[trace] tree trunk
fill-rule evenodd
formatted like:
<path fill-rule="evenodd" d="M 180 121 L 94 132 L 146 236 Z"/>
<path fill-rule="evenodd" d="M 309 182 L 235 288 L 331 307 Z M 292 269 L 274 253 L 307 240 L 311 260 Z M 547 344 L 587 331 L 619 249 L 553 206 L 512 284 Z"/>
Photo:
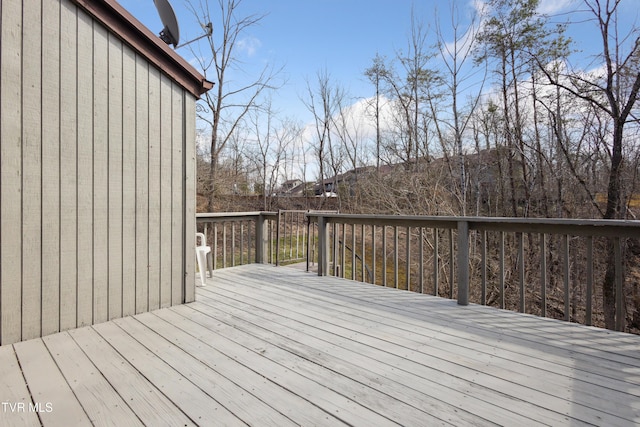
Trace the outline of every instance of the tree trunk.
<path fill-rule="evenodd" d="M 210 212 L 214 212 L 214 203 L 216 188 L 216 180 L 218 161 L 217 140 L 216 133 L 216 128 L 214 127 L 211 138 L 210 151 L 210 157 L 209 180 L 209 189 L 207 211 Z"/>
<path fill-rule="evenodd" d="M 618 120 L 615 124 L 613 140 L 613 145 L 611 165 L 611 169 L 609 177 L 607 202 L 607 206 L 604 219 L 621 219 L 621 213 L 620 207 L 621 199 L 621 178 L 622 156 L 623 123 Z M 615 242 L 613 238 L 609 238 L 607 242 L 607 264 L 603 286 L 603 306 L 605 325 L 606 329 L 615 329 L 616 321 L 616 297 L 615 274 L 615 263 L 614 248 Z"/>

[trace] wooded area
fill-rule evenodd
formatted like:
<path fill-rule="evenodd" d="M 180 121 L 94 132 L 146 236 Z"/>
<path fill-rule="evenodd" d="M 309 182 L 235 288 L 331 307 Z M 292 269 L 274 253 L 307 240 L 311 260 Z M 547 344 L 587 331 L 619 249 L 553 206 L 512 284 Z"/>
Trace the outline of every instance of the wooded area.
<path fill-rule="evenodd" d="M 420 16 L 412 16 L 407 44 L 392 58 L 376 56 L 361 77 L 371 81 L 373 95 L 354 106 L 344 83 L 333 80 L 329 69 L 319 69 L 315 81 L 308 81 L 303 101 L 315 120 L 304 126 L 292 119 L 279 117 L 268 101 L 275 76 L 269 68 L 247 90 L 244 107 L 238 111 L 238 102 L 230 102 L 237 114 L 219 115 L 227 95 L 238 96 L 237 88 L 228 88 L 222 78 L 228 62 L 214 61 L 218 76 L 217 89 L 199 109 L 201 118 L 209 120 L 213 129 L 202 130 L 200 147 L 198 192 L 214 210 L 216 197 L 226 194 L 262 195 L 264 209 L 276 207 L 282 182 L 315 176 L 315 187 L 338 193 L 337 208 L 346 213 L 575 218 L 636 219 L 640 205 L 638 99 L 640 87 L 640 40 L 637 27 L 625 28 L 619 25 L 620 6 L 626 0 L 584 0 L 580 10 L 563 18 L 566 22 L 538 13 L 539 0 L 492 0 L 476 19 L 440 22 L 436 13 L 430 23 Z M 613 326 L 615 299 L 613 283 L 613 243 L 609 241 L 597 246 L 606 326 Z M 598 55 L 578 65 L 575 52 L 583 47 L 565 34 L 571 24 L 587 20 L 601 39 Z M 624 242 L 627 276 L 640 322 L 640 298 L 637 291 L 637 241 Z M 256 16 L 229 22 L 231 32 L 236 35 L 246 27 L 232 23 L 255 24 L 263 17 Z M 234 37 L 226 37 L 223 46 L 211 46 L 213 51 L 233 55 Z M 220 2 L 226 14 L 232 13 L 239 1 Z M 445 38 L 444 24 L 455 35 L 453 42 Z M 452 16 L 461 16 L 452 1 Z"/>

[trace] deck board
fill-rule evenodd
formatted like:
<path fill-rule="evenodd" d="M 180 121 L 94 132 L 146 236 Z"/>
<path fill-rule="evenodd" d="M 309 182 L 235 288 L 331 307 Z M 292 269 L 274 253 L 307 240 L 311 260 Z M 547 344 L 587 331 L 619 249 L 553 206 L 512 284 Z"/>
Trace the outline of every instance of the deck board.
<path fill-rule="evenodd" d="M 258 265 L 216 270 L 206 286 L 198 288 L 195 303 L 166 308 L 7 346 L 0 347 L 0 398 L 4 402 L 51 402 L 52 411 L 11 413 L 0 409 L 0 424 L 5 425 L 200 425 L 462 425 L 588 425 L 624 426 L 640 424 L 640 337 L 473 305 L 461 308 L 454 301 L 340 279 L 322 277 L 289 268 Z"/>
<path fill-rule="evenodd" d="M 404 327 L 387 319 L 381 324 L 379 316 L 375 321 L 366 321 L 354 315 L 341 313 L 333 307 L 318 304 L 318 310 L 313 309 L 314 301 L 301 299 L 285 314 L 289 319 L 279 320 L 272 316 L 268 318 L 268 322 L 254 321 L 254 327 L 266 323 L 271 330 L 274 323 L 281 323 L 281 333 L 286 334 L 288 329 L 303 323 L 318 330 L 313 333 L 325 340 L 337 344 L 331 353 L 335 354 L 343 349 L 353 349 L 351 355 L 344 356 L 346 360 L 368 353 L 368 359 L 361 362 L 363 366 L 369 367 L 377 361 L 383 376 L 391 368 L 395 369 L 391 375 L 396 378 L 400 375 L 397 370 L 405 369 L 408 376 L 404 383 L 405 387 L 414 387 L 422 381 L 436 377 L 443 378 L 442 385 L 446 385 L 467 395 L 482 399 L 485 406 L 490 402 L 501 402 L 489 408 L 494 418 L 500 413 L 503 417 L 502 422 L 514 421 L 514 414 L 520 414 L 524 417 L 531 412 L 536 413 L 539 420 L 545 417 L 550 424 L 557 424 L 563 422 L 570 409 L 568 403 L 560 399 L 549 399 L 548 392 L 558 388 L 558 384 L 541 381 L 537 390 L 531 383 L 536 378 L 528 372 L 506 371 L 501 366 L 498 370 L 490 360 L 472 361 L 470 350 L 461 354 L 441 351 L 439 342 L 417 350 L 417 342 L 405 338 L 412 332 L 406 330 L 398 337 L 396 332 Z M 238 301 L 256 299 L 249 303 L 254 310 L 265 298 L 255 286 L 248 290 L 242 287 L 242 294 L 236 297 Z M 584 419 L 587 415 L 602 416 L 600 412 L 593 412 L 587 404 L 579 410 Z M 460 381 L 459 377 L 475 378 L 472 391 L 466 381 Z M 276 303 L 271 312 L 282 312 L 282 303 Z M 270 293 L 277 293 L 276 286 L 267 286 Z M 234 323 L 243 316 L 234 312 Z M 434 389 L 431 381 L 424 389 Z M 289 294 L 287 304 L 291 304 L 293 297 Z M 511 380 L 519 375 L 520 383 Z M 225 310 L 221 305 L 217 305 L 216 310 Z M 503 397 L 504 393 L 518 398 Z M 229 299 L 234 297 L 227 293 L 225 297 Z M 322 344 L 314 343 L 316 349 Z M 618 421 L 616 416 L 610 422 Z M 205 292 L 213 292 L 208 287 Z M 349 310 L 357 310 L 356 306 Z M 323 335 L 317 331 L 325 331 Z M 519 422 L 527 422 L 524 418 Z"/>
<path fill-rule="evenodd" d="M 40 426 L 40 423 L 36 413 L 20 409 L 28 406 L 31 402 L 31 398 L 23 377 L 22 373 L 15 354 L 13 346 L 2 346 L 0 349 L 0 402 L 2 402 L 2 407 L 0 407 L 0 425 Z"/>
<path fill-rule="evenodd" d="M 79 426 L 91 426 L 90 420 L 64 377 L 59 370 L 41 339 L 34 339 L 15 344 L 14 346 L 24 377 L 29 389 L 34 408 L 28 410 L 37 414 L 43 424 L 61 425 L 63 424 Z M 53 401 L 54 397 L 56 400 L 54 409 Z"/>
<path fill-rule="evenodd" d="M 90 420 L 94 425 L 119 427 L 120 426 L 142 426 L 142 423 L 86 355 L 82 351 L 69 333 L 59 333 L 42 338 L 46 346 L 79 402 L 90 416 Z"/>

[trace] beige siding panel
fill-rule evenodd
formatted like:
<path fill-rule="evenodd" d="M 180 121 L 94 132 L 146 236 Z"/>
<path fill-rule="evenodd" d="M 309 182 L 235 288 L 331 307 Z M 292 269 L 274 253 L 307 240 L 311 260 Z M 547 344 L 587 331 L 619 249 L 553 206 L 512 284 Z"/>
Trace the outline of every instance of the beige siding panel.
<path fill-rule="evenodd" d="M 195 192 L 195 100 L 182 88 L 71 1 L 27 0 L 1 3 L 0 12 L 0 260 L 0 346 L 184 302 L 194 298 Z M 30 31 L 22 29 L 25 22 L 30 22 Z"/>
<path fill-rule="evenodd" d="M 116 36 L 109 34 L 109 172 L 109 216 L 108 233 L 109 251 L 108 262 L 109 270 L 108 274 L 109 280 L 109 309 L 108 314 L 109 320 L 123 316 L 122 298 L 123 294 L 123 220 L 123 110 L 123 50 L 122 43 Z"/>
<path fill-rule="evenodd" d="M 149 253 L 148 249 L 149 241 L 149 211 L 148 207 L 149 187 L 149 178 L 148 174 L 149 158 L 149 64 L 140 56 L 136 56 L 136 63 L 136 195 L 136 313 L 148 311 L 148 288 L 149 284 L 148 277 Z"/>
<path fill-rule="evenodd" d="M 76 43 L 77 23 L 77 9 L 68 2 L 62 2 L 60 16 L 61 21 L 60 50 L 60 122 L 65 125 L 60 127 L 60 190 L 61 194 L 60 207 L 60 330 L 75 328 L 77 323 L 77 304 L 76 306 L 78 276 L 77 267 L 77 222 L 78 217 L 77 200 L 77 91 L 76 87 L 77 75 L 77 47 Z"/>
<path fill-rule="evenodd" d="M 108 68 L 108 39 L 107 30 L 99 24 L 94 23 L 93 42 L 94 49 L 93 82 L 94 103 L 93 116 L 93 170 L 94 174 L 93 185 L 93 204 L 94 208 L 93 217 L 93 323 L 99 323 L 108 320 L 108 223 L 108 183 L 109 137 L 108 132 L 109 126 L 108 115 L 109 91 Z"/>
<path fill-rule="evenodd" d="M 60 190 L 60 46 L 60 2 L 44 0 L 42 4 L 43 31 L 42 68 L 47 71 L 42 88 L 42 200 L 43 213 L 42 218 L 42 335 L 47 335 L 60 330 L 60 265 L 61 261 L 60 218 L 61 213 Z"/>
<path fill-rule="evenodd" d="M 135 76 L 136 72 L 135 53 L 126 46 L 123 50 L 123 125 L 122 158 L 123 166 L 122 170 L 123 178 L 122 210 L 123 266 L 123 288 L 122 293 L 123 309 L 123 316 L 135 314 L 136 268 L 136 157 L 136 133 L 135 124 L 136 102 L 136 83 Z"/>
<path fill-rule="evenodd" d="M 21 258 L 22 254 L 21 237 L 21 174 L 21 151 L 22 147 L 21 114 L 22 99 L 21 95 L 21 55 L 22 9 L 20 1 L 2 2 L 0 10 L 1 15 L 0 30 L 0 82 L 0 174 L 0 320 L 0 344 L 7 344 L 19 341 L 21 337 Z"/>
<path fill-rule="evenodd" d="M 160 216 L 161 207 L 160 186 L 160 145 L 161 141 L 160 132 L 161 112 L 160 99 L 160 71 L 150 66 L 149 73 L 149 162 L 148 169 L 149 173 L 148 192 L 149 215 L 148 219 L 149 227 L 149 241 L 148 245 L 149 251 L 149 281 L 148 310 L 153 310 L 160 307 Z"/>
<path fill-rule="evenodd" d="M 172 213 L 172 192 L 171 188 L 172 180 L 172 92 L 171 82 L 169 78 L 163 74 L 161 77 L 161 115 L 160 128 L 161 146 L 160 161 L 161 175 L 160 196 L 162 205 L 161 209 L 160 252 L 161 261 L 160 268 L 160 301 L 161 307 L 167 307 L 171 305 L 172 261 L 172 231 L 171 227 Z"/>
<path fill-rule="evenodd" d="M 41 214 L 42 184 L 41 101 L 41 32 L 23 28 L 22 127 L 23 136 L 22 141 L 22 260 L 22 340 L 40 337 L 41 329 L 41 267 L 42 241 L 41 237 L 42 227 Z M 28 23 L 41 21 L 41 5 L 39 0 L 24 0 L 23 5 L 23 20 Z"/>
<path fill-rule="evenodd" d="M 195 248 L 195 232 L 196 228 L 195 217 L 196 211 L 195 207 L 196 181 L 196 158 L 195 135 L 195 101 L 190 95 L 185 92 L 186 101 L 185 106 L 185 160 L 186 158 L 185 171 L 186 176 L 185 183 L 185 217 L 186 221 L 185 244 L 185 302 L 190 302 L 195 301 L 195 259 L 192 248 Z"/>
<path fill-rule="evenodd" d="M 185 177 L 184 172 L 183 146 L 184 146 L 183 128 L 184 122 L 184 92 L 179 86 L 173 83 L 172 105 L 173 109 L 172 116 L 172 156 L 173 160 L 172 171 L 172 305 L 183 303 L 183 294 L 184 266 L 182 262 L 182 258 L 184 253 L 184 208 L 183 204 L 184 184 Z"/>
<path fill-rule="evenodd" d="M 93 101 L 93 87 L 92 83 L 93 67 L 93 24 L 91 19 L 83 14 L 78 14 L 77 42 L 78 46 L 78 76 L 77 80 L 78 96 L 78 171 L 78 195 L 78 261 L 77 326 L 79 327 L 92 324 L 93 306 L 93 214 Z"/>

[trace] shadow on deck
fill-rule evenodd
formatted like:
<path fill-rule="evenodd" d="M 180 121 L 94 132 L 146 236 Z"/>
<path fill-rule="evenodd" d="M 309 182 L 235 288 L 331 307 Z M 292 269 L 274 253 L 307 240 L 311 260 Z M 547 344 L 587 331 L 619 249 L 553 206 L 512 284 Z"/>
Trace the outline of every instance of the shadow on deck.
<path fill-rule="evenodd" d="M 454 301 L 330 277 L 321 277 L 295 269 L 254 264 L 215 271 L 207 286 L 197 288 L 197 302 L 0 347 L 0 425 L 295 425 L 508 425 L 632 425 L 640 423 L 640 337 L 474 305 L 460 307 Z"/>

